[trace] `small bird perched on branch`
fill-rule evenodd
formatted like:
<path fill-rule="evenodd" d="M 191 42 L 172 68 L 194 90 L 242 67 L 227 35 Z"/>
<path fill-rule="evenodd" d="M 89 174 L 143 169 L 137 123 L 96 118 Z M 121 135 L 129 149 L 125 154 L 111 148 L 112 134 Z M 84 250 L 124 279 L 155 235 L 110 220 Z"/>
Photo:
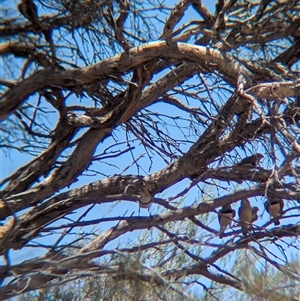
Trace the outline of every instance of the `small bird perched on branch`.
<path fill-rule="evenodd" d="M 253 222 L 257 220 L 258 218 L 258 214 L 259 208 L 257 207 L 252 207 L 248 199 L 245 198 L 241 200 L 241 205 L 238 212 L 243 235 L 246 235 Z"/>
<path fill-rule="evenodd" d="M 125 194 L 130 193 L 129 190 L 131 190 L 135 188 L 137 192 L 140 196 L 139 201 L 139 207 L 142 208 L 148 208 L 151 206 L 152 202 L 152 195 L 146 183 L 143 179 L 139 178 L 133 181 L 131 185 L 130 183 L 127 187 L 126 186 L 124 192 Z M 154 184 L 152 183 L 155 183 L 150 181 L 149 185 Z"/>
<path fill-rule="evenodd" d="M 219 219 L 220 228 L 220 232 L 219 237 L 222 238 L 225 230 L 226 230 L 226 228 L 230 226 L 233 218 L 235 217 L 236 213 L 231 207 L 231 204 L 227 204 L 223 206 L 222 207 L 220 211 L 219 209 L 218 221 Z"/>
<path fill-rule="evenodd" d="M 264 158 L 264 155 L 260 153 L 257 153 L 253 155 L 245 158 L 241 160 L 241 161 L 236 164 L 236 166 L 251 166 L 256 167 L 259 163 L 262 158 Z"/>
<path fill-rule="evenodd" d="M 259 208 L 255 206 L 253 207 L 252 208 L 252 223 L 255 222 L 258 218 L 258 214 Z"/>
<path fill-rule="evenodd" d="M 29 20 L 32 24 L 35 30 L 40 30 L 41 28 L 39 20 L 38 22 L 37 12 L 37 8 L 35 4 L 34 4 L 32 0 L 22 0 L 18 5 L 18 9 L 23 16 Z"/>
<path fill-rule="evenodd" d="M 139 204 L 140 208 L 149 208 L 151 206 L 152 202 L 152 196 L 149 190 L 145 187 L 140 190 L 139 191 L 140 195 Z"/>
<path fill-rule="evenodd" d="M 36 6 L 32 0 L 22 0 L 17 6 L 20 13 L 32 23 L 33 27 L 36 31 L 42 31 L 43 34 L 46 40 L 50 45 L 52 53 L 53 58 L 55 58 L 55 48 L 53 44 L 52 37 L 52 31 L 51 27 L 47 29 L 47 26 L 43 26 L 43 25 L 38 19 L 37 11 L 37 7 Z M 54 60 L 52 66 L 53 67 L 57 67 L 55 68 L 61 69 L 61 65 L 60 67 Z"/>
<path fill-rule="evenodd" d="M 271 199 L 268 199 L 264 204 L 266 211 L 275 219 L 274 224 L 276 226 L 280 225 L 280 221 L 278 220 L 278 216 L 280 216 L 283 210 L 284 206 L 284 204 L 283 199 L 275 198 Z"/>

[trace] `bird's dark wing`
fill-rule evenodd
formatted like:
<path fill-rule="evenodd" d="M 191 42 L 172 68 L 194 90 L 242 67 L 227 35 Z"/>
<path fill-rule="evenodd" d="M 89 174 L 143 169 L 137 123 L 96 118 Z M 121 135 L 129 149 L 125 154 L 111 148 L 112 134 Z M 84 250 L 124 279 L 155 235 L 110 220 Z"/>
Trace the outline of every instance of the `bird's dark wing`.
<path fill-rule="evenodd" d="M 243 165 L 247 164 L 256 165 L 256 159 L 254 155 L 247 157 L 243 159 L 239 162 L 238 161 L 237 165 Z"/>
<path fill-rule="evenodd" d="M 264 204 L 264 206 L 267 212 L 269 213 L 269 205 L 270 205 L 269 201 L 266 201 Z"/>

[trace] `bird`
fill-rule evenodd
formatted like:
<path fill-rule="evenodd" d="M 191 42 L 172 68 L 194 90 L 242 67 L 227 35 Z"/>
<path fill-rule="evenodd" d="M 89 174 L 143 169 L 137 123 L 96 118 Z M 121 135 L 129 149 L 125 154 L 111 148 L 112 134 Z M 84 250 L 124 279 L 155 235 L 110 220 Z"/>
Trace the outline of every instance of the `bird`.
<path fill-rule="evenodd" d="M 284 206 L 284 204 L 283 199 L 277 198 L 273 198 L 275 199 L 268 199 L 264 204 L 266 211 L 275 219 L 274 224 L 276 226 L 280 225 L 280 221 L 278 220 L 278 216 L 280 216 L 283 210 Z"/>
<path fill-rule="evenodd" d="M 235 165 L 238 166 L 251 166 L 256 167 L 259 163 L 262 158 L 264 158 L 264 155 L 260 153 L 257 153 L 243 159 Z"/>
<path fill-rule="evenodd" d="M 133 190 L 133 192 L 135 187 L 137 193 L 139 196 L 139 208 L 150 208 L 150 207 L 152 203 L 152 195 L 150 191 L 147 187 L 147 186 L 146 182 L 143 179 L 139 178 L 137 179 L 136 179 L 130 184 L 126 186 L 124 190 L 124 194 L 127 194 L 131 192 L 128 190 Z"/>
<path fill-rule="evenodd" d="M 258 214 L 259 208 L 255 206 L 253 207 L 252 208 L 252 223 L 258 219 Z"/>
<path fill-rule="evenodd" d="M 258 219 L 258 217 L 257 213 L 259 210 L 259 208 L 257 207 L 252 207 L 248 199 L 247 198 L 243 198 L 242 200 L 241 198 L 241 205 L 238 211 L 241 226 L 243 235 L 246 235 L 248 231 L 251 226 L 252 222 L 253 222 Z"/>
<path fill-rule="evenodd" d="M 143 187 L 139 192 L 140 196 L 139 203 L 140 208 L 149 208 L 151 206 L 152 202 L 152 196 L 149 190 L 145 187 Z"/>
<path fill-rule="evenodd" d="M 227 204 L 223 206 L 222 207 L 220 211 L 219 209 L 218 221 L 219 219 L 220 228 L 220 232 L 219 237 L 222 238 L 223 236 L 223 234 L 226 229 L 226 228 L 230 226 L 233 218 L 235 217 L 236 213 L 231 207 L 231 204 Z"/>
<path fill-rule="evenodd" d="M 18 5 L 17 7 L 21 14 L 31 22 L 35 30 L 39 30 L 41 28 L 40 24 L 38 20 L 37 13 L 37 8 L 35 4 L 34 4 L 32 0 L 22 0 Z"/>

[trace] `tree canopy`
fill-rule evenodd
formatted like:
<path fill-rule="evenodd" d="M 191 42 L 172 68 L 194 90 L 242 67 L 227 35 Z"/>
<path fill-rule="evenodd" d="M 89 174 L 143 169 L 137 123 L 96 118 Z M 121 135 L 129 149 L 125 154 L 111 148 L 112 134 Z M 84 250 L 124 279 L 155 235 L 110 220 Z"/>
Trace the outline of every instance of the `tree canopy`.
<path fill-rule="evenodd" d="M 98 0 L 22 0 L 18 3 L 5 0 L 3 4 L 0 32 L 1 86 L 0 104 L 2 167 L 0 210 L 0 251 L 3 259 L 0 268 L 0 296 L 4 300 L 17 296 L 20 300 L 79 300 L 228 300 L 234 295 L 237 300 L 297 300 L 300 282 L 297 266 L 299 261 L 300 141 L 300 2 L 287 0 L 238 0 L 216 1 L 186 0 L 180 1 Z"/>

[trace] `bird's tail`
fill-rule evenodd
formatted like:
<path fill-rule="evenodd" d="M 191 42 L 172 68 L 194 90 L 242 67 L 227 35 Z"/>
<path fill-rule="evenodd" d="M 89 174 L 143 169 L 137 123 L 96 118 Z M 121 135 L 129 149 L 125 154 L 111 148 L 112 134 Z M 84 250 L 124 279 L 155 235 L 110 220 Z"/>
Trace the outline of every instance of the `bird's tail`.
<path fill-rule="evenodd" d="M 279 226 L 280 225 L 280 221 L 278 220 L 274 222 L 275 227 L 276 226 Z"/>
<path fill-rule="evenodd" d="M 242 233 L 245 237 L 247 235 L 248 231 L 248 229 L 246 228 L 242 228 Z"/>

